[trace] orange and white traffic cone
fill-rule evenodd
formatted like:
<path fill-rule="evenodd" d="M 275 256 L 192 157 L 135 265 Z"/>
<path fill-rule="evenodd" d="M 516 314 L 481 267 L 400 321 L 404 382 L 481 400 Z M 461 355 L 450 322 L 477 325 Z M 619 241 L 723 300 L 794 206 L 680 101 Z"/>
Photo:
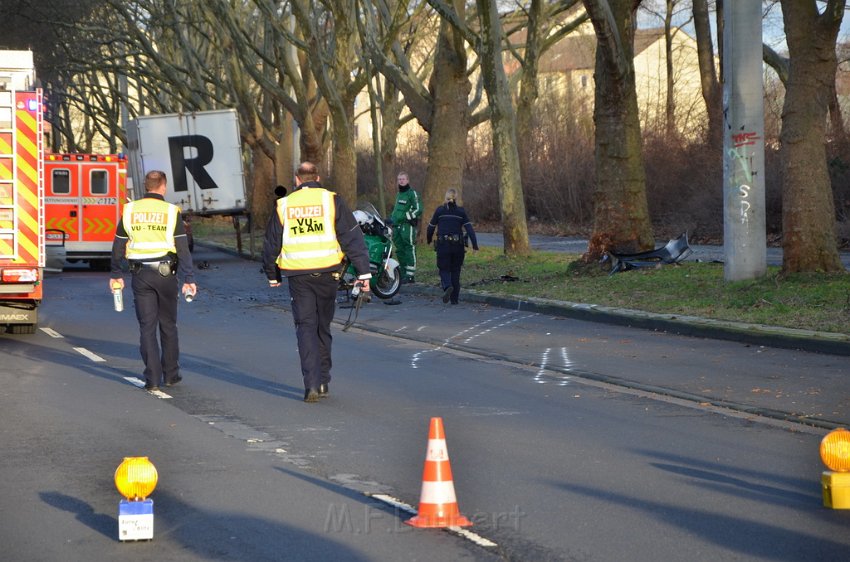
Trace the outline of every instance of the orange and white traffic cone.
<path fill-rule="evenodd" d="M 418 514 L 404 523 L 421 528 L 440 528 L 452 526 L 468 526 L 473 525 L 467 518 L 460 514 L 456 498 L 442 420 L 441 418 L 433 417 L 430 422 L 429 437 L 423 474 L 423 479 Z"/>

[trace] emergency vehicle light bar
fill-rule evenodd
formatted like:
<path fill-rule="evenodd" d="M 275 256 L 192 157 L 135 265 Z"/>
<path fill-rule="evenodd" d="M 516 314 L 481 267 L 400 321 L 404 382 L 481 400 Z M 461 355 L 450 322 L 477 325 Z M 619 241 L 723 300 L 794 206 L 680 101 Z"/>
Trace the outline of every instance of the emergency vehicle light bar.
<path fill-rule="evenodd" d="M 59 155 L 55 154 L 51 154 L 47 157 L 51 161 L 61 160 L 66 161 L 76 160 L 77 161 L 101 161 L 110 162 L 124 160 L 126 159 L 123 154 L 113 155 L 78 154 L 63 154 Z"/>

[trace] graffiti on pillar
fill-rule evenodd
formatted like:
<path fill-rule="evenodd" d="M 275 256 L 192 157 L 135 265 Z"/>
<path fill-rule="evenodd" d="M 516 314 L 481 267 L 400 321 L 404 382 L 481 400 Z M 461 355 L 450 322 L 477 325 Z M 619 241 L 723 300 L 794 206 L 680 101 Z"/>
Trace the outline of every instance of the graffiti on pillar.
<path fill-rule="evenodd" d="M 754 131 L 731 134 L 732 146 L 729 150 L 729 155 L 735 164 L 735 173 L 733 179 L 737 187 L 737 194 L 740 199 L 740 218 L 742 224 L 747 224 L 749 219 L 749 211 L 752 206 L 749 199 L 753 178 L 757 172 L 753 172 L 753 153 L 745 147 L 755 145 L 760 138 Z"/>
<path fill-rule="evenodd" d="M 755 145 L 757 140 L 760 138 L 753 132 L 746 132 L 748 133 L 733 134 L 732 137 L 733 142 L 733 146 L 737 148 L 741 146 L 750 145 Z"/>

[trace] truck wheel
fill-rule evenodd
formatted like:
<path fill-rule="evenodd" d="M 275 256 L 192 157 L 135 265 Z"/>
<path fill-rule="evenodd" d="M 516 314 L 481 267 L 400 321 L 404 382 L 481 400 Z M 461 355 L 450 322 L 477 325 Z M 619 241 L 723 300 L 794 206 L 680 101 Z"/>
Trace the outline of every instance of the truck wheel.
<path fill-rule="evenodd" d="M 36 324 L 14 324 L 8 326 L 8 332 L 12 334 L 34 334 L 36 330 Z"/>

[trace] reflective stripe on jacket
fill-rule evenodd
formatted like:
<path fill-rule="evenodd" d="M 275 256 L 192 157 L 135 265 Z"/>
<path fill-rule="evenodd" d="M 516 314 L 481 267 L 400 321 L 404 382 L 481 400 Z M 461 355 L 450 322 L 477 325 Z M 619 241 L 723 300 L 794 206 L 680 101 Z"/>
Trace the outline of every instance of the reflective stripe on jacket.
<path fill-rule="evenodd" d="M 320 270 L 330 268 L 341 263 L 344 255 L 337 240 L 335 229 L 335 215 L 334 194 L 322 188 L 301 188 L 279 201 L 277 207 L 278 216 L 283 227 L 281 252 L 277 260 L 278 266 L 284 270 Z"/>
<path fill-rule="evenodd" d="M 395 205 L 391 214 L 391 218 L 396 225 L 401 224 L 406 221 L 413 221 L 419 218 L 422 213 L 419 194 L 411 187 L 407 189 L 399 192 L 396 197 Z"/>
<path fill-rule="evenodd" d="M 127 203 L 124 208 L 122 216 L 124 226 L 129 239 L 126 252 L 127 259 L 146 261 L 155 258 L 162 257 L 169 253 L 176 253 L 174 236 L 180 209 L 175 205 L 166 202 L 156 198 L 146 197 L 141 199 Z"/>

